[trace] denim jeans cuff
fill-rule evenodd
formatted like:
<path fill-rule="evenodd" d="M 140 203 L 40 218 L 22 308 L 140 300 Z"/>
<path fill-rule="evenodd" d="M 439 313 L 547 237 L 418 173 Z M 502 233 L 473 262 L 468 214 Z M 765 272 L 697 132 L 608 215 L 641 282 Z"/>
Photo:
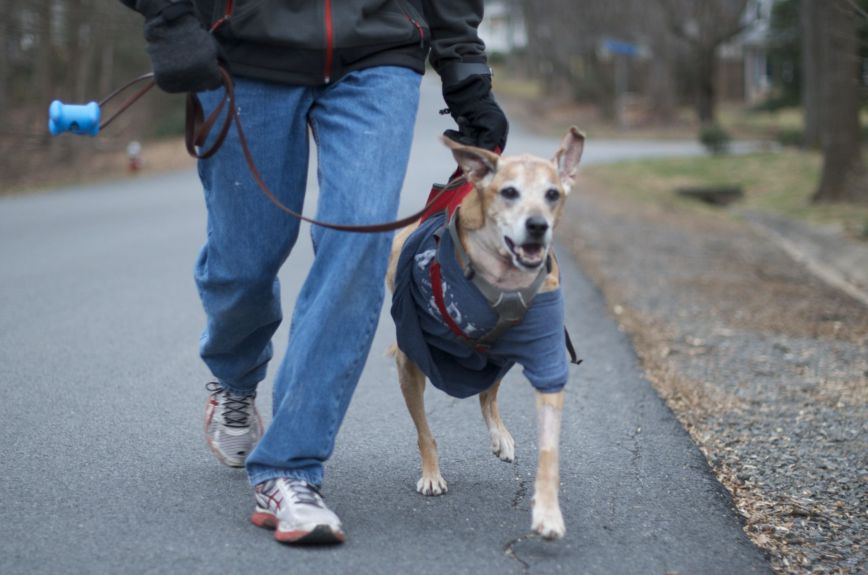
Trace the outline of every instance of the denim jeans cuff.
<path fill-rule="evenodd" d="M 263 469 L 260 471 L 248 471 L 250 485 L 255 487 L 258 484 L 273 479 L 281 478 L 296 479 L 318 486 L 322 485 L 323 477 L 322 471 L 304 470 L 278 469 Z"/>
<path fill-rule="evenodd" d="M 234 395 L 247 395 L 255 393 L 257 388 L 257 384 L 254 384 L 252 387 L 244 386 L 243 387 L 230 384 L 224 381 L 218 380 L 219 385 L 226 391 Z"/>

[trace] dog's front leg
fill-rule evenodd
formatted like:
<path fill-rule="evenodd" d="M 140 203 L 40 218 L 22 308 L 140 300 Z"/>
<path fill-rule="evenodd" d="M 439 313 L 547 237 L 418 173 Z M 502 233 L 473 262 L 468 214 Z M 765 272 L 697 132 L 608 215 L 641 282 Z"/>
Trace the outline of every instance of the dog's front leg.
<path fill-rule="evenodd" d="M 501 460 L 507 462 L 512 462 L 515 458 L 515 444 L 512 436 L 504 424 L 500 416 L 496 400 L 500 384 L 499 379 L 495 384 L 488 389 L 482 392 L 479 397 L 482 414 L 490 436 L 492 452 Z"/>
<path fill-rule="evenodd" d="M 565 528 L 558 501 L 559 483 L 559 440 L 564 397 L 564 391 L 554 393 L 536 393 L 536 405 L 538 420 L 539 450 L 538 465 L 532 509 L 532 529 L 547 539 L 556 539 L 564 536 Z"/>
<path fill-rule="evenodd" d="M 400 385 L 409 411 L 417 430 L 418 442 L 422 464 L 422 475 L 417 484 L 417 491 L 424 495 L 440 495 L 447 491 L 447 485 L 440 472 L 437 446 L 427 422 L 424 405 L 425 376 L 418 366 L 413 362 L 402 352 L 398 349 L 396 357 Z"/>

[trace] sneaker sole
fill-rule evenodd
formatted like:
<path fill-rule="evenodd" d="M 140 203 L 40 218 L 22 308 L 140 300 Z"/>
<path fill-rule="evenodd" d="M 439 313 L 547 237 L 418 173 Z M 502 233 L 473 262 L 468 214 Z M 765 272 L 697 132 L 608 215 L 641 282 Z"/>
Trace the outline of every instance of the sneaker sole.
<path fill-rule="evenodd" d="M 303 530 L 281 531 L 277 529 L 278 522 L 275 516 L 269 513 L 258 512 L 254 512 L 251 517 L 251 521 L 255 526 L 274 530 L 274 538 L 279 542 L 287 544 L 312 545 L 342 544 L 345 540 L 345 533 L 341 530 L 335 531 L 330 525 L 318 525 L 311 530 Z"/>
<path fill-rule="evenodd" d="M 225 457 L 219 450 L 214 443 L 209 439 L 211 438 L 206 438 L 207 444 L 209 449 L 212 453 L 218 460 L 222 464 L 229 467 L 234 468 L 241 468 L 245 467 L 245 460 L 230 460 Z"/>

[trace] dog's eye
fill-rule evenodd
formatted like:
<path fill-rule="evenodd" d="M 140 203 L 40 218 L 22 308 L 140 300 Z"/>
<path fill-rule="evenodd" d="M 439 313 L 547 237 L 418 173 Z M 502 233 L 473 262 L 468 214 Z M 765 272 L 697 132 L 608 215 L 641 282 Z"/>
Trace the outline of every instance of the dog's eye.
<path fill-rule="evenodd" d="M 519 194 L 518 190 L 513 187 L 507 187 L 500 190 L 500 195 L 504 198 L 508 200 L 513 200 L 518 198 Z"/>
<path fill-rule="evenodd" d="M 556 188 L 552 188 L 546 191 L 545 196 L 546 200 L 550 202 L 555 202 L 559 200 L 561 195 L 559 190 L 555 189 Z"/>

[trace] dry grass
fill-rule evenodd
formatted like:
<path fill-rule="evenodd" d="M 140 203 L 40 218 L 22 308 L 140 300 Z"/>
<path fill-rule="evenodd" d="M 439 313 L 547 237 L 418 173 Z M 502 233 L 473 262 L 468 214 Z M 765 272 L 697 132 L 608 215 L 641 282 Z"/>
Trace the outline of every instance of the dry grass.
<path fill-rule="evenodd" d="M 749 209 L 774 212 L 816 223 L 839 226 L 853 237 L 864 237 L 868 223 L 868 207 L 837 204 L 813 205 L 809 200 L 820 177 L 821 159 L 819 153 L 785 150 L 780 152 L 755 154 L 742 156 L 721 156 L 624 162 L 614 165 L 592 167 L 587 170 L 588 175 L 606 188 L 626 199 L 659 206 L 666 209 L 694 209 L 710 212 L 714 210 L 675 195 L 673 190 L 687 186 L 739 185 L 743 187 L 746 196 L 739 206 Z"/>

